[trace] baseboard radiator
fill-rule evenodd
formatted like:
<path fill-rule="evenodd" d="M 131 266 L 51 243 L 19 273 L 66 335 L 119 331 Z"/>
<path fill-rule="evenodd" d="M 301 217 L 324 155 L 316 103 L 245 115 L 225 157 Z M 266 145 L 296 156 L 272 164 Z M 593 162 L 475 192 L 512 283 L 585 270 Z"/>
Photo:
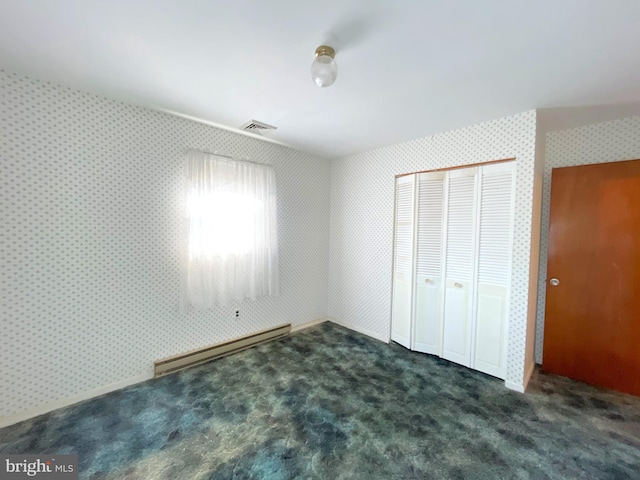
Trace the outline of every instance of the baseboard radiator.
<path fill-rule="evenodd" d="M 171 373 L 239 352 L 246 349 L 283 337 L 289 334 L 291 330 L 291 324 L 281 326 L 260 332 L 244 337 L 239 338 L 181 354 L 160 360 L 154 362 L 155 377 L 157 377 Z"/>

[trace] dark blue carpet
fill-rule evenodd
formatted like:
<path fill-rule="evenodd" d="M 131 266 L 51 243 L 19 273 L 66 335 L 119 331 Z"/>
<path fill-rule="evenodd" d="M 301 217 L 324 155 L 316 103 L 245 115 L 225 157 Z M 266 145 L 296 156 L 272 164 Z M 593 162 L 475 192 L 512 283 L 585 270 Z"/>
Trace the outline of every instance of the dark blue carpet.
<path fill-rule="evenodd" d="M 81 478 L 180 479 L 291 479 L 295 478 L 430 479 L 640 479 L 640 399 L 603 390 L 553 376 L 537 374 L 527 396 L 506 390 L 503 382 L 446 361 L 378 342 L 332 324 L 325 324 L 208 364 L 140 384 L 0 430 L 0 451 L 6 453 L 78 453 Z"/>

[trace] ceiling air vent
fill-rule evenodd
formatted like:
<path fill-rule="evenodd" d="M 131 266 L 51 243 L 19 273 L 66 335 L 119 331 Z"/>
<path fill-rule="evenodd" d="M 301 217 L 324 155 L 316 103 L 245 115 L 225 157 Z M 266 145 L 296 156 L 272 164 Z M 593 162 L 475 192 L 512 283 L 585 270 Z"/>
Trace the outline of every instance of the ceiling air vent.
<path fill-rule="evenodd" d="M 277 129 L 277 127 L 261 122 L 252 119 L 248 122 L 242 125 L 239 129 L 246 131 L 256 134 L 263 135 L 267 135 L 269 132 Z"/>

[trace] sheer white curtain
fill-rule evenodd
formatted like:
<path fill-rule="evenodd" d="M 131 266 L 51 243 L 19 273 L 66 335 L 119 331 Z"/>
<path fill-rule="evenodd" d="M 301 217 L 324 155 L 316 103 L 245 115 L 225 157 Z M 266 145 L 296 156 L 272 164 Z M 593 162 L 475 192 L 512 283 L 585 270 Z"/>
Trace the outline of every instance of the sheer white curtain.
<path fill-rule="evenodd" d="M 215 305 L 228 305 L 234 301 L 241 301 L 246 298 L 255 299 L 259 296 L 278 295 L 279 289 L 275 172 L 272 166 L 230 159 L 196 151 L 189 151 L 186 156 L 186 200 L 185 259 L 183 263 L 183 282 L 182 294 L 183 306 L 190 304 L 198 308 L 211 308 Z"/>

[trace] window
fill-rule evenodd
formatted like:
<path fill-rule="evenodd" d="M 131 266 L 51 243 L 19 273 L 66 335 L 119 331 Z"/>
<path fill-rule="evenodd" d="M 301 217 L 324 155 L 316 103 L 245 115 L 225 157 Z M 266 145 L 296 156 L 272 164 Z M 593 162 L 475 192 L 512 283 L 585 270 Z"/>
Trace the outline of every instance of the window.
<path fill-rule="evenodd" d="M 183 275 L 183 301 L 199 308 L 211 308 L 215 305 L 225 305 L 248 298 L 255 299 L 259 296 L 278 295 L 278 262 L 275 173 L 272 166 L 237 160 L 190 150 L 186 160 L 186 206 L 187 226 L 186 258 Z"/>

